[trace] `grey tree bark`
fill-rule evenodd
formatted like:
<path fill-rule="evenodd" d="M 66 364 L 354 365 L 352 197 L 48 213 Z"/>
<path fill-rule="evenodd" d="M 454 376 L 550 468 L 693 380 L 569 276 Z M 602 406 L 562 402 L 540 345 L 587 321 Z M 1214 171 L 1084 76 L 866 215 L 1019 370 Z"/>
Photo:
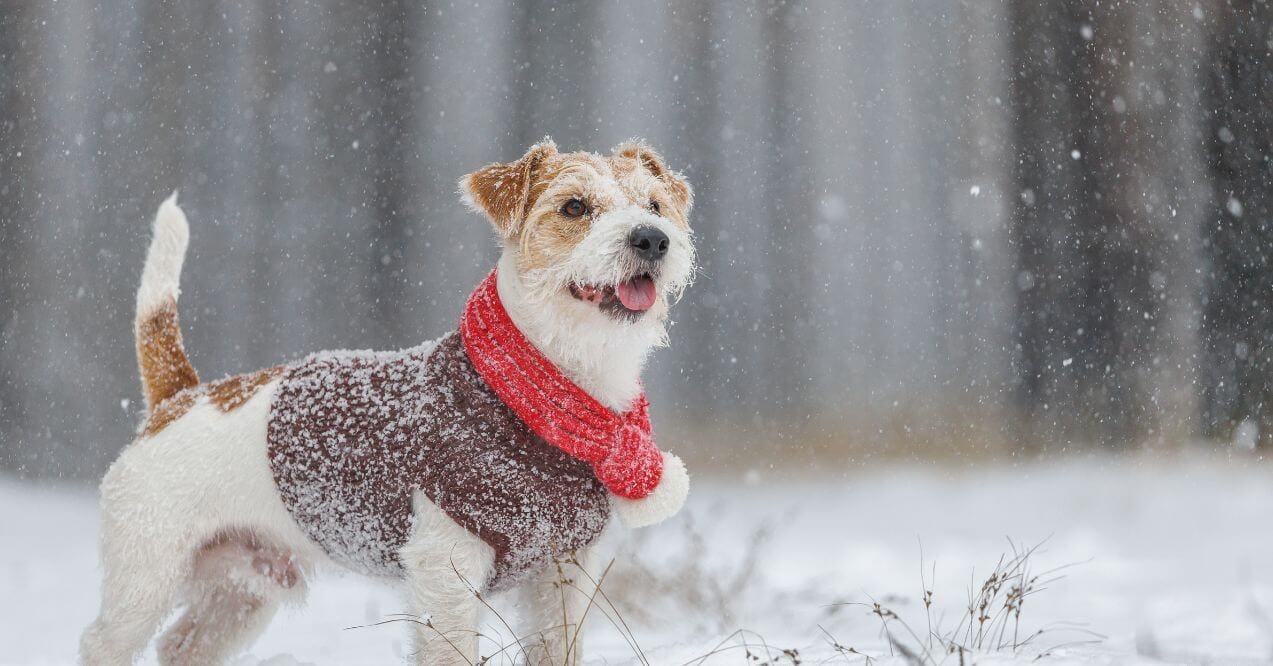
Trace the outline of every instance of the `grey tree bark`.
<path fill-rule="evenodd" d="M 1273 167 L 1273 31 L 1273 6 L 1266 2 L 1241 0 L 1212 3 L 1207 49 L 1205 100 L 1206 118 L 1206 166 L 1212 189 L 1205 216 L 1204 248 L 1209 267 L 1206 274 L 1203 328 L 1205 367 L 1203 386 L 1204 431 L 1208 436 L 1231 440 L 1240 424 L 1248 423 L 1244 437 L 1264 448 L 1273 448 Z"/>
<path fill-rule="evenodd" d="M 756 296 L 770 305 L 767 309 L 769 339 L 764 341 L 763 371 L 770 397 L 767 407 L 789 417 L 802 409 L 810 393 L 811 381 L 808 350 L 814 342 L 810 310 L 820 298 L 812 280 L 807 259 L 812 249 L 809 221 L 814 213 L 807 190 L 813 179 L 802 156 L 807 145 L 803 124 L 804 118 L 799 109 L 798 58 L 796 32 L 809 8 L 784 2 L 766 9 L 762 30 L 763 66 L 762 79 L 768 102 L 764 110 L 764 153 L 767 172 L 763 181 L 765 233 L 744 246 L 745 252 L 754 252 L 765 267 L 765 289 Z"/>
<path fill-rule="evenodd" d="M 33 56 L 32 42 L 40 35 L 34 28 L 35 11 L 25 2 L 0 13 L 0 468 L 23 469 L 29 455 L 21 444 L 29 430 L 30 409 L 39 405 L 31 403 L 25 379 L 29 369 L 22 354 L 17 352 L 20 339 L 19 330 L 28 326 L 27 320 L 37 317 L 38 300 L 32 280 L 35 261 L 30 253 L 28 241 L 36 207 L 32 190 L 27 187 L 33 177 L 38 138 L 43 135 L 36 101 L 40 86 L 39 79 L 43 69 Z"/>
<path fill-rule="evenodd" d="M 1112 444 L 1161 439 L 1191 432 L 1195 411 L 1191 388 L 1194 367 L 1196 280 L 1186 267 L 1195 265 L 1197 216 L 1190 203 L 1198 178 L 1190 155 L 1197 142 L 1192 122 L 1197 112 L 1192 94 L 1199 36 L 1184 8 L 1168 8 L 1150 2 L 1013 3 L 1013 139 L 1017 151 L 1015 229 L 1018 269 L 1017 325 L 1019 396 L 1027 439 L 1042 443 L 1093 440 Z"/>

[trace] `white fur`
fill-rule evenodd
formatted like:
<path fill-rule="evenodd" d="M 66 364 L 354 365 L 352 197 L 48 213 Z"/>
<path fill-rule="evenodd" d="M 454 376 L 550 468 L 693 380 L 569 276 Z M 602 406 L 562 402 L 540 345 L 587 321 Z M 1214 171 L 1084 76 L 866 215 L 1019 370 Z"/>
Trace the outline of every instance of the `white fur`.
<path fill-rule="evenodd" d="M 679 512 L 687 498 L 689 489 L 689 477 L 683 462 L 671 452 L 663 451 L 663 472 L 658 485 L 653 492 L 643 498 L 634 500 L 612 495 L 612 503 L 623 525 L 630 528 L 638 528 L 653 525 L 663 521 Z"/>
<path fill-rule="evenodd" d="M 169 300 L 175 300 L 179 295 L 179 281 L 189 238 L 189 231 L 186 216 L 177 203 L 177 192 L 173 192 L 159 207 L 153 223 L 153 232 L 137 296 L 137 316 L 139 321 Z"/>

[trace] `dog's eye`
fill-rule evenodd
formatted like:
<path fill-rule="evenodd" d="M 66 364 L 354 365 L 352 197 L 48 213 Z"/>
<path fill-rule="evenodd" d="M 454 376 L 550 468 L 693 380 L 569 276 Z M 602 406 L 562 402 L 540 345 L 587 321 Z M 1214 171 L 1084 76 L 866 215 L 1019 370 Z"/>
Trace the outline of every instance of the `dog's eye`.
<path fill-rule="evenodd" d="M 588 212 L 588 206 L 581 200 L 576 198 L 572 198 L 563 205 L 560 212 L 567 217 L 576 218 L 583 216 Z"/>
<path fill-rule="evenodd" d="M 662 211 L 658 202 L 654 200 L 650 200 L 648 204 L 648 209 L 656 215 L 660 215 Z"/>

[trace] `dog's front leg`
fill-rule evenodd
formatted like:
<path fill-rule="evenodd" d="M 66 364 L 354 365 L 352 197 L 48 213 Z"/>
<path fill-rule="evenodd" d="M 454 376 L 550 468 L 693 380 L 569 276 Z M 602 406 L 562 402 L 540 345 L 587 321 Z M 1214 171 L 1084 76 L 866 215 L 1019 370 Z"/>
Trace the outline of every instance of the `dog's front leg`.
<path fill-rule="evenodd" d="M 527 664 L 531 666 L 575 666 L 582 663 L 582 625 L 586 616 L 602 612 L 595 608 L 589 609 L 589 604 L 605 604 L 599 597 L 594 600 L 597 578 L 602 574 L 595 569 L 595 557 L 590 549 L 583 549 L 557 562 L 555 566 L 543 572 L 521 588 L 521 597 L 528 621 L 527 634 L 530 638 L 526 642 Z"/>
<path fill-rule="evenodd" d="M 415 614 L 420 623 L 415 626 L 415 652 L 417 663 L 430 665 L 470 665 L 479 663 L 477 621 L 480 603 L 475 590 L 481 590 L 492 572 L 494 552 L 489 545 L 456 523 L 422 494 L 417 493 L 414 501 L 415 521 L 411 537 L 400 553 Z"/>

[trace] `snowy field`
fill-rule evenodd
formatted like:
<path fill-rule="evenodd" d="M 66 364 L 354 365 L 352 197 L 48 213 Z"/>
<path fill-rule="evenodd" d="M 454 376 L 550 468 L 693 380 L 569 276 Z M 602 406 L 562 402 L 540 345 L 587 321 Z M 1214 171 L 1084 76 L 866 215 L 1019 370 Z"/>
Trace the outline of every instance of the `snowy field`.
<path fill-rule="evenodd" d="M 1015 655 L 989 651 L 966 657 L 975 663 L 1029 663 L 1044 653 L 1043 663 L 1273 664 L 1273 465 L 1257 462 L 1186 457 L 1155 461 L 1139 457 L 1074 459 L 1048 463 L 984 463 L 955 470 L 913 466 L 871 466 L 834 479 L 771 478 L 752 472 L 739 479 L 697 479 L 688 514 L 635 538 L 608 534 L 607 547 L 618 557 L 607 585 L 649 664 L 684 664 L 723 647 L 701 664 L 788 662 L 778 649 L 796 648 L 803 663 L 862 663 L 865 659 L 834 649 L 831 640 L 871 656 L 879 663 L 905 663 L 880 632 L 880 621 L 867 607 L 840 603 L 876 600 L 899 614 L 890 629 L 908 651 L 916 649 L 901 620 L 923 637 L 929 623 L 921 602 L 920 549 L 922 545 L 937 632 L 953 628 L 963 611 L 971 579 L 980 582 L 1010 545 L 1047 542 L 1029 561 L 1035 572 L 1072 563 L 1061 578 L 1025 601 L 1018 635 L 1048 629 Z M 0 479 L 0 664 L 72 664 L 78 633 L 97 611 L 96 514 L 92 490 L 42 487 Z M 316 581 L 307 608 L 283 612 L 242 664 L 394 664 L 405 660 L 402 625 L 353 629 L 406 609 L 392 590 L 353 576 L 332 576 Z M 588 650 L 588 663 L 633 663 L 635 651 L 597 614 Z M 748 651 L 730 633 L 747 628 Z M 960 658 L 937 653 L 932 661 L 957 664 Z"/>

